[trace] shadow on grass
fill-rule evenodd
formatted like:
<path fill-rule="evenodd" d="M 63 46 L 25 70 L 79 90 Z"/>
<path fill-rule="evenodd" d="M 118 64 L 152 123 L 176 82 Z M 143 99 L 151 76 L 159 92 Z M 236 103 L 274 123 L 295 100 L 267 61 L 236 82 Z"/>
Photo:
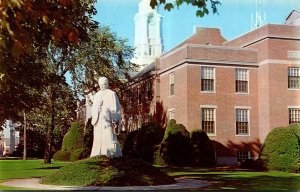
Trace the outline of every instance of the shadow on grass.
<path fill-rule="evenodd" d="M 64 166 L 55 166 L 53 167 L 43 167 L 35 168 L 33 169 L 42 170 L 46 170 L 59 169 Z"/>
<path fill-rule="evenodd" d="M 174 168 L 161 168 L 165 171 L 170 175 L 174 177 L 182 177 L 201 180 L 209 182 L 211 185 L 200 189 L 203 190 L 223 190 L 227 189 L 242 190 L 300 190 L 300 174 L 293 174 L 281 172 L 258 172 L 243 170 L 221 170 L 211 169 L 195 168 L 183 167 L 181 168 L 177 167 Z"/>

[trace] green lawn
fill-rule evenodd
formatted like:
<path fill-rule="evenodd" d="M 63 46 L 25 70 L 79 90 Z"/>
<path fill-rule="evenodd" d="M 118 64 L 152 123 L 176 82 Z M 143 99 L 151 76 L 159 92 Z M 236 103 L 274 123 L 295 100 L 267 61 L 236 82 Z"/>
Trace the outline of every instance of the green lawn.
<path fill-rule="evenodd" d="M 215 169 L 203 169 L 186 167 L 184 168 L 162 168 L 170 175 L 176 177 L 185 177 L 189 178 L 202 180 L 207 181 L 213 185 L 211 185 L 200 189 L 203 190 L 223 190 L 227 189 L 240 190 L 300 190 L 300 174 L 289 173 L 281 172 L 259 172 L 240 170 L 233 170 L 219 171 Z"/>
<path fill-rule="evenodd" d="M 296 174 L 280 172 L 257 172 L 238 170 L 231 170 L 222 171 L 214 169 L 207 169 L 184 167 L 178 167 L 176 168 L 161 168 L 173 177 L 184 177 L 203 180 L 211 183 L 211 185 L 200 189 L 203 190 L 223 190 L 227 189 L 242 190 L 300 190 L 300 174 Z M 2 182 L 9 179 L 24 178 L 29 178 L 40 177 L 54 173 L 61 167 L 68 163 L 62 162 L 54 162 L 49 165 L 45 165 L 42 160 L 0 160 L 0 182 Z M 19 190 L 23 188 L 16 188 L 1 186 L 1 183 L 0 184 L 0 190 Z"/>
<path fill-rule="evenodd" d="M 17 188 L 2 186 L 1 183 L 2 182 L 9 179 L 28 178 L 32 178 L 45 176 L 51 174 L 55 172 L 61 167 L 67 164 L 66 162 L 54 162 L 51 164 L 45 164 L 44 165 L 43 160 L 0 160 L 0 190 L 19 190 L 23 188 Z"/>

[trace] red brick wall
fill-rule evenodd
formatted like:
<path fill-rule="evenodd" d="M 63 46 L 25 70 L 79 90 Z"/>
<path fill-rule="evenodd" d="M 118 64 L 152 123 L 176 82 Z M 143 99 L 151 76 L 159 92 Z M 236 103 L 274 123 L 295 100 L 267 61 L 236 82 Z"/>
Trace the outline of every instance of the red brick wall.
<path fill-rule="evenodd" d="M 160 75 L 160 99 L 163 103 L 164 109 L 168 118 L 168 110 L 172 108 L 176 109 L 175 110 L 175 116 L 174 116 L 177 122 L 182 124 L 185 125 L 187 124 L 187 90 L 188 89 L 186 85 L 187 79 L 187 68 L 184 66 L 176 69 L 172 71 L 169 71 Z M 175 78 L 174 87 L 174 95 L 170 97 L 169 86 L 169 74 L 174 71 L 174 80 Z"/>
<path fill-rule="evenodd" d="M 188 65 L 188 79 L 187 83 L 188 91 L 188 123 L 184 125 L 191 131 L 194 128 L 201 128 L 201 105 L 214 105 L 217 107 L 216 112 L 216 136 L 210 136 L 211 139 L 217 141 L 226 147 L 233 144 L 242 147 L 241 141 L 250 143 L 258 139 L 259 135 L 258 130 L 258 117 L 257 110 L 258 112 L 257 101 L 258 98 L 257 93 L 257 74 L 258 70 L 252 67 L 249 71 L 249 86 L 250 94 L 239 94 L 235 93 L 235 67 L 223 67 L 217 66 L 215 69 L 216 82 L 215 83 L 215 93 L 205 93 L 201 92 L 201 66 L 193 65 Z M 250 107 L 250 136 L 236 136 L 235 125 L 235 106 L 245 106 Z M 219 151 L 220 156 L 221 151 Z"/>

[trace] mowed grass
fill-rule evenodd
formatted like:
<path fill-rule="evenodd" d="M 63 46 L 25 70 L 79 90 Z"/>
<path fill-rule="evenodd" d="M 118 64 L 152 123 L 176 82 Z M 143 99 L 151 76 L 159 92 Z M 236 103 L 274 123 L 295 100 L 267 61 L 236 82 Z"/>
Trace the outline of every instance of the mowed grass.
<path fill-rule="evenodd" d="M 188 178 L 197 179 L 209 182 L 211 185 L 200 189 L 203 190 L 224 190 L 228 189 L 237 190 L 295 190 L 300 190 L 300 174 L 293 173 L 279 172 L 259 172 L 243 170 L 225 170 L 209 169 L 205 169 L 186 167 L 178 167 L 176 168 L 163 168 L 170 176 L 177 177 L 184 177 Z"/>
<path fill-rule="evenodd" d="M 224 190 L 228 189 L 237 190 L 284 190 L 295 191 L 300 190 L 300 174 L 287 173 L 283 172 L 257 172 L 242 170 L 228 170 L 208 169 L 185 167 L 171 167 L 167 168 L 159 168 L 173 177 L 183 177 L 197 179 L 210 182 L 208 183 L 212 184 L 204 188 L 200 188 L 199 190 Z M 59 168 L 69 164 L 65 162 L 53 162 L 53 164 L 45 165 L 42 160 L 0 160 L 0 182 L 10 179 L 42 177 L 57 172 Z M 1 186 L 1 183 L 0 184 L 0 190 L 26 190 L 23 188 L 17 188 Z"/>
<path fill-rule="evenodd" d="M 55 161 L 51 163 L 53 164 L 44 164 L 43 160 L 0 160 L 0 190 L 12 190 L 25 189 L 23 188 L 16 188 L 3 186 L 2 187 L 1 182 L 11 179 L 16 179 L 35 178 L 39 178 L 56 172 L 62 167 L 68 164 L 67 162 L 57 162 Z"/>

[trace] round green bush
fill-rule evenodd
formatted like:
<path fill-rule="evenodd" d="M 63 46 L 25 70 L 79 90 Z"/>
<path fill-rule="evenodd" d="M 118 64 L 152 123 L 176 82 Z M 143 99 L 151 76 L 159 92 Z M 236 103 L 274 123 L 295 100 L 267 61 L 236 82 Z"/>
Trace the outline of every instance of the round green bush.
<path fill-rule="evenodd" d="M 70 157 L 71 153 L 67 151 L 59 150 L 61 151 L 57 151 L 53 156 L 53 159 L 57 161 L 69 161 L 70 159 Z"/>
<path fill-rule="evenodd" d="M 299 171 L 300 165 L 299 167 L 300 161 L 300 125 L 291 125 L 287 127 L 274 128 L 268 135 L 265 141 L 260 157 L 267 169 L 272 170 L 286 171 L 291 172 L 295 172 Z"/>
<path fill-rule="evenodd" d="M 203 130 L 197 129 L 195 130 L 193 130 L 190 135 L 191 137 L 191 152 L 193 164 L 196 166 L 204 167 L 208 167 L 215 166 L 215 151 L 213 145 L 211 141 L 207 135 Z"/>
<path fill-rule="evenodd" d="M 136 158 L 149 163 L 153 163 L 154 161 L 154 154 L 157 148 L 157 147 L 161 142 L 163 137 L 164 131 L 160 126 L 155 123 L 151 122 L 147 122 L 149 123 L 144 123 L 140 129 L 129 133 L 125 141 L 123 149 L 123 155 L 126 157 Z"/>
<path fill-rule="evenodd" d="M 177 124 L 175 120 L 170 120 L 165 131 L 165 134 L 162 142 L 160 145 L 160 154 L 165 163 L 169 165 L 187 165 L 190 163 L 191 159 L 191 149 L 189 132 L 186 129 L 182 124 Z"/>
<path fill-rule="evenodd" d="M 43 184 L 59 185 L 72 186 L 139 186 L 160 185 L 171 184 L 176 182 L 174 179 L 150 164 L 144 162 L 139 160 L 134 159 L 120 158 L 110 159 L 104 156 L 98 156 L 82 160 L 71 163 L 66 166 L 61 168 L 59 171 L 52 175 L 47 176 L 41 179 Z"/>

